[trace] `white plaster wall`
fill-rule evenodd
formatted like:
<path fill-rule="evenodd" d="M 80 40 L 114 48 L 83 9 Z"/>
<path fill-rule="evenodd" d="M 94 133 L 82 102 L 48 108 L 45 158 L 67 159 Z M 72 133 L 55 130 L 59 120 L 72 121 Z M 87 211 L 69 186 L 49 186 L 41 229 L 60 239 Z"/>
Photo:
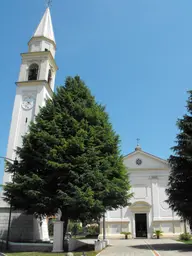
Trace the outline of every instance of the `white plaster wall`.
<path fill-rule="evenodd" d="M 168 177 L 163 178 L 165 179 L 159 179 L 158 182 L 158 194 L 159 204 L 160 212 L 159 210 L 159 215 L 160 219 L 162 217 L 168 217 L 172 218 L 173 212 L 172 214 L 172 210 L 169 207 L 168 203 L 165 202 L 166 199 L 167 201 L 167 196 L 165 190 L 167 186 L 168 181 Z"/>
<path fill-rule="evenodd" d="M 41 41 L 34 41 L 30 46 L 30 52 L 37 52 L 41 50 Z"/>
<path fill-rule="evenodd" d="M 53 58 L 55 57 L 55 53 L 56 53 L 55 47 L 53 43 L 51 43 L 51 41 L 45 39 L 45 38 L 41 40 L 39 39 L 34 38 L 30 41 L 29 46 L 29 52 L 32 52 L 45 51 L 45 49 L 48 49 L 52 54 Z"/>
<path fill-rule="evenodd" d="M 26 81 L 27 79 L 28 70 L 28 66 L 26 61 L 23 61 L 21 65 L 20 70 L 18 81 Z"/>
<path fill-rule="evenodd" d="M 47 58 L 43 60 L 42 60 L 40 65 L 40 69 L 39 80 L 47 80 L 48 76 L 49 64 L 48 58 Z"/>
<path fill-rule="evenodd" d="M 54 91 L 55 79 L 56 74 L 53 70 L 52 73 L 52 78 L 50 86 L 52 90 L 53 91 Z"/>
<path fill-rule="evenodd" d="M 36 115 L 37 115 L 39 111 L 39 107 L 45 105 L 45 95 L 47 95 L 47 97 L 51 98 L 51 96 L 49 92 L 44 85 L 38 84 L 40 85 L 32 86 L 18 86 L 16 90 L 16 95 L 14 105 L 10 130 L 10 134 L 8 142 L 7 150 L 7 154 L 6 157 L 11 159 L 15 159 L 16 156 L 15 151 L 17 148 L 22 146 L 22 136 L 28 132 L 28 126 L 32 120 L 33 122 Z M 25 95 L 32 95 L 34 98 L 34 105 L 32 109 L 28 110 L 23 109 L 22 104 L 22 100 Z M 8 172 L 4 172 L 3 183 L 4 184 L 11 181 L 11 176 Z M 27 124 L 26 122 L 27 119 Z"/>
<path fill-rule="evenodd" d="M 54 58 L 55 56 L 55 48 L 53 44 L 45 40 L 43 40 L 42 43 L 42 51 L 44 51 L 46 47 L 46 49 L 48 49 L 52 54 Z"/>

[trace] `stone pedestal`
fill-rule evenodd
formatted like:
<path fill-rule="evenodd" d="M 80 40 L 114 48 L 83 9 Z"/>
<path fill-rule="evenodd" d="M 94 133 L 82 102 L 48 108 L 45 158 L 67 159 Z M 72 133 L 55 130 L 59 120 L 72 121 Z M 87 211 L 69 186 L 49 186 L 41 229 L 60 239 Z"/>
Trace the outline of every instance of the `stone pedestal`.
<path fill-rule="evenodd" d="M 107 245 L 106 241 L 104 239 L 102 242 L 102 248 L 104 249 Z"/>
<path fill-rule="evenodd" d="M 54 224 L 54 231 L 53 246 L 53 252 L 63 252 L 63 223 L 65 222 L 61 221 L 55 221 Z"/>
<path fill-rule="evenodd" d="M 106 245 L 107 247 L 109 244 L 109 240 L 107 239 L 104 240 Z"/>
<path fill-rule="evenodd" d="M 103 248 L 103 241 L 97 240 L 95 242 L 95 251 L 101 251 Z"/>

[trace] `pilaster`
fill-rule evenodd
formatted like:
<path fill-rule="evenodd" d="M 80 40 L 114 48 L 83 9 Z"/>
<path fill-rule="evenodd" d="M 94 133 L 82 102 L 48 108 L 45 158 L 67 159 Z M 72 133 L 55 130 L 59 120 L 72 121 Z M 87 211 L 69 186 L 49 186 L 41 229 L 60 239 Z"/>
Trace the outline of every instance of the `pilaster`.
<path fill-rule="evenodd" d="M 152 220 L 153 222 L 155 218 L 159 218 L 160 216 L 159 199 L 158 182 L 158 177 L 156 176 L 151 176 L 151 187 L 152 203 Z"/>

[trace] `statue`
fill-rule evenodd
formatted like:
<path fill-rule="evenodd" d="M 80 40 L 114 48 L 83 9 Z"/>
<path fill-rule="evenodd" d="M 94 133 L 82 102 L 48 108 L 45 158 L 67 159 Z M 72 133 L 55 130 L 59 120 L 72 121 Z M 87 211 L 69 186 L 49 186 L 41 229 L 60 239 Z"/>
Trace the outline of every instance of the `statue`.
<path fill-rule="evenodd" d="M 60 221 L 62 216 L 62 213 L 59 207 L 57 214 L 56 215 L 56 220 L 59 221 Z"/>

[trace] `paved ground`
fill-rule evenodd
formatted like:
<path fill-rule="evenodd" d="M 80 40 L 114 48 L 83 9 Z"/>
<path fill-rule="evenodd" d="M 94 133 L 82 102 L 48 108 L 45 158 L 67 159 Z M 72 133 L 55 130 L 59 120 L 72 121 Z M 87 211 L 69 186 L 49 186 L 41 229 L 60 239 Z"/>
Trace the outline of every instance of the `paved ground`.
<path fill-rule="evenodd" d="M 188 256 L 192 256 L 192 245 L 188 245 L 169 239 L 131 239 L 129 240 L 110 240 L 110 246 L 105 249 L 99 256 L 152 256 Z"/>

